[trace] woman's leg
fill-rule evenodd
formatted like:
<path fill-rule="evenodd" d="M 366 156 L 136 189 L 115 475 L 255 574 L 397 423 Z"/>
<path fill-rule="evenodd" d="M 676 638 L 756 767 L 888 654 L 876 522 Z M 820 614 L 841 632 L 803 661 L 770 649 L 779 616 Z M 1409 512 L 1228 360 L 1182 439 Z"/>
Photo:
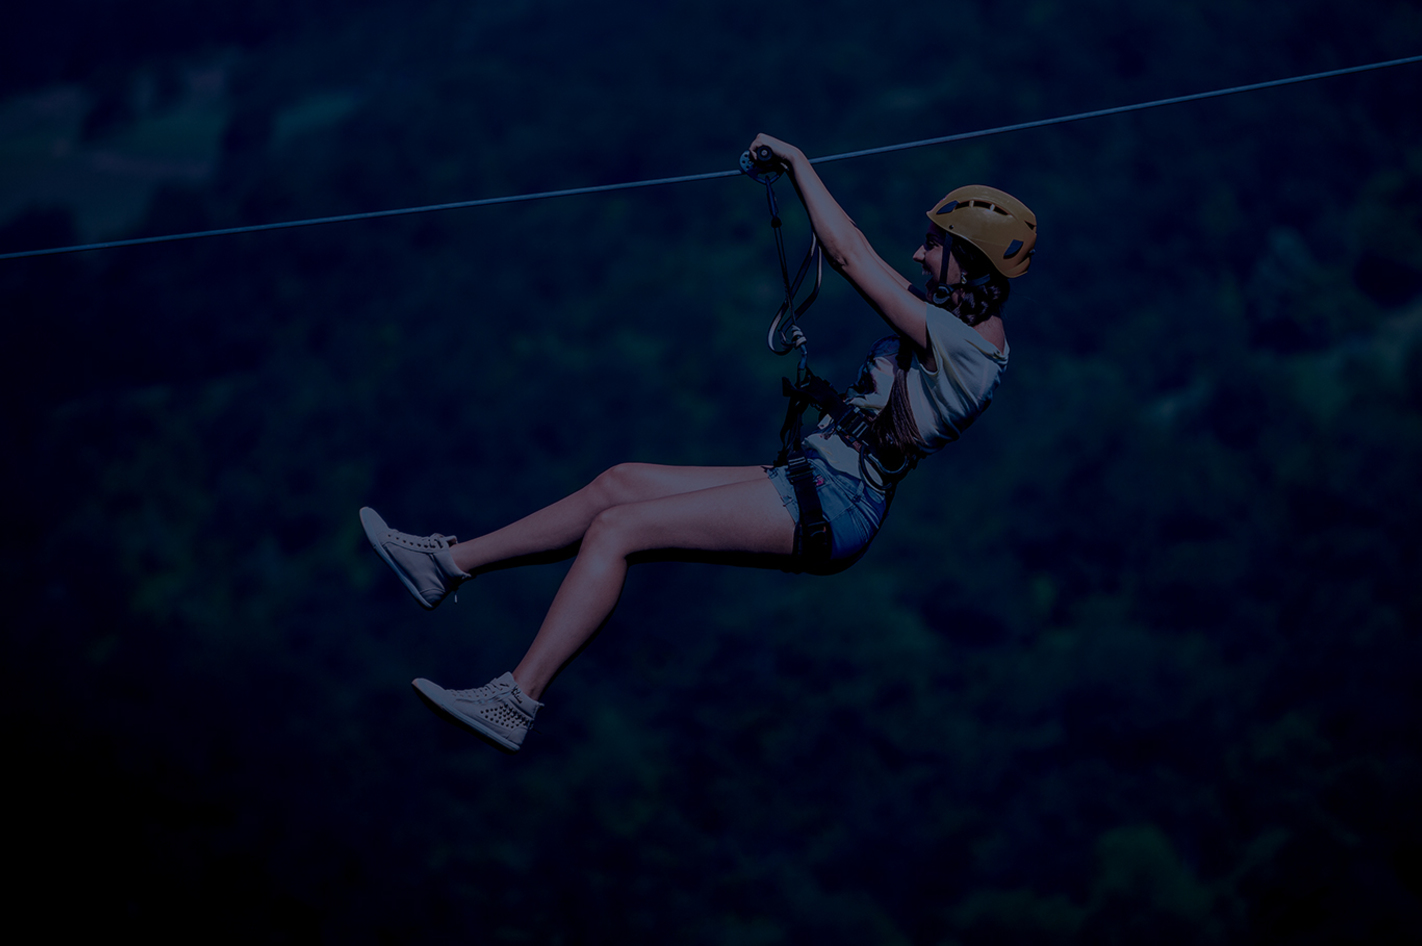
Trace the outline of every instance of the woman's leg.
<path fill-rule="evenodd" d="M 558 670 L 592 635 L 612 611 L 620 595 L 628 567 L 627 556 L 636 552 L 665 549 L 790 555 L 793 549 L 794 524 L 777 491 L 760 467 L 749 467 L 755 477 L 731 483 L 603 507 L 583 525 L 582 545 L 534 641 L 513 674 L 521 690 L 536 701 Z"/>
<path fill-rule="evenodd" d="M 596 516 L 612 507 L 743 482 L 766 479 L 763 466 L 701 467 L 624 463 L 609 469 L 583 488 L 559 501 L 496 531 L 452 546 L 450 551 L 457 566 L 470 573 L 489 565 L 517 557 L 565 548 L 582 539 Z"/>

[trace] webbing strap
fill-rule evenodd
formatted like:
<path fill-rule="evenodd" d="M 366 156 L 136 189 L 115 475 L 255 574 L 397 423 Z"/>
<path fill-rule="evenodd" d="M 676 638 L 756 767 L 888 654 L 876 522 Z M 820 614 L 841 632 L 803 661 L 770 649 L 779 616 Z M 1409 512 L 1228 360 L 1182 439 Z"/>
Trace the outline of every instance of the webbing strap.
<path fill-rule="evenodd" d="M 782 392 L 789 400 L 786 419 L 781 432 L 782 448 L 778 464 L 783 462 L 790 452 L 798 448 L 802 434 L 802 419 L 804 411 L 812 405 L 831 418 L 836 433 L 858 452 L 874 452 L 882 446 L 869 434 L 873 420 L 871 415 L 848 403 L 830 383 L 806 370 L 806 379 L 799 384 L 794 384 L 787 378 L 782 378 Z"/>
<path fill-rule="evenodd" d="M 848 403 L 830 383 L 815 375 L 810 375 L 798 388 L 814 405 L 832 419 L 836 430 L 849 444 L 857 449 L 872 448 L 876 446 L 867 435 L 873 419 L 862 410 Z M 789 379 L 782 379 L 787 384 Z"/>
<path fill-rule="evenodd" d="M 822 568 L 830 562 L 833 545 L 832 529 L 825 517 L 818 497 L 815 473 L 803 451 L 795 450 L 789 456 L 786 463 L 788 479 L 794 489 L 799 513 L 791 562 L 792 571 L 802 571 Z"/>
<path fill-rule="evenodd" d="M 802 438 L 802 415 L 812 404 L 833 421 L 832 431 L 859 454 L 861 478 L 889 492 L 917 463 L 920 455 L 915 448 L 904 449 L 892 443 L 880 442 L 873 430 L 873 416 L 850 404 L 825 380 L 806 370 L 806 379 L 798 385 L 791 383 L 788 378 L 782 378 L 782 392 L 789 400 L 786 418 L 781 431 L 782 447 L 775 465 L 784 465 L 792 452 L 799 449 Z"/>
<path fill-rule="evenodd" d="M 770 164 L 758 161 L 748 152 L 741 157 L 741 171 L 765 187 L 768 208 L 785 295 L 784 300 L 771 322 L 767 335 L 767 345 L 774 353 L 783 355 L 797 348 L 801 350 L 801 372 L 805 369 L 808 357 L 808 350 L 804 334 L 798 330 L 797 321 L 816 300 L 822 286 L 823 270 L 823 259 L 816 234 L 812 227 L 810 244 L 793 280 L 790 276 L 785 250 L 782 222 L 772 184 L 780 177 L 780 171 Z M 815 282 L 807 297 L 797 306 L 794 301 L 812 264 L 815 268 Z M 763 149 L 768 155 L 770 149 Z"/>
<path fill-rule="evenodd" d="M 802 415 L 811 403 L 810 398 L 799 388 L 792 384 L 788 378 L 782 378 L 782 392 L 789 399 L 785 419 L 781 431 L 781 448 L 777 457 L 776 466 L 785 465 L 791 453 L 799 449 L 802 436 Z"/>

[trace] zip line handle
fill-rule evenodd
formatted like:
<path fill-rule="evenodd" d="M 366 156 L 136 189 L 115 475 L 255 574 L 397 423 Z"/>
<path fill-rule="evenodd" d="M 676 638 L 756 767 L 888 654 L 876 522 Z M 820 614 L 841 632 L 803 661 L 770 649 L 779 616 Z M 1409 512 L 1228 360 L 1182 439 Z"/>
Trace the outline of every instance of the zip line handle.
<path fill-rule="evenodd" d="M 762 145 L 756 149 L 754 154 L 748 150 L 741 155 L 739 162 L 741 172 L 757 182 L 769 185 L 781 176 L 782 170 L 774 159 L 774 154 L 770 146 Z"/>

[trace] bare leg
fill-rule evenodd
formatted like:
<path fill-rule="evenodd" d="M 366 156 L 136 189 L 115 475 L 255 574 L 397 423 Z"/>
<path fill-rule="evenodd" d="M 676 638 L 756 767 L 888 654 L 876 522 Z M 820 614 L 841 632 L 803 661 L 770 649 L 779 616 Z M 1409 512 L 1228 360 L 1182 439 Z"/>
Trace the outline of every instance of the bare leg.
<path fill-rule="evenodd" d="M 588 485 L 561 500 L 509 525 L 480 537 L 456 544 L 451 550 L 456 566 L 471 573 L 482 567 L 512 558 L 565 548 L 580 540 L 598 514 L 615 506 L 644 501 L 720 486 L 766 478 L 763 467 L 695 467 L 624 463 L 607 470 Z"/>
<path fill-rule="evenodd" d="M 774 486 L 759 467 L 749 467 L 756 475 L 751 479 L 606 507 L 595 514 L 583 528 L 581 548 L 528 652 L 513 673 L 522 691 L 537 700 L 560 667 L 590 638 L 616 605 L 626 577 L 628 554 L 656 549 L 791 554 L 795 527 Z"/>

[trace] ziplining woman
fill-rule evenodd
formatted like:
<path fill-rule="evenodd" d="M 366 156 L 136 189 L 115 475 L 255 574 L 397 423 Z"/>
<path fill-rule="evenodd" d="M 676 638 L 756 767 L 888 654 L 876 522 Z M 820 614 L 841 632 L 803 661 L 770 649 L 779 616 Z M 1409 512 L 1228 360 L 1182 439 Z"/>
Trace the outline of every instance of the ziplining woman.
<path fill-rule="evenodd" d="M 1012 279 L 1026 271 L 1034 251 L 1037 223 L 1030 209 L 1006 193 L 979 185 L 957 188 L 927 212 L 931 227 L 912 259 L 921 266 L 927 288 L 920 290 L 883 260 L 828 191 L 803 151 L 762 133 L 748 151 L 791 176 L 824 254 L 894 332 L 873 347 L 856 382 L 842 398 L 825 384 L 796 390 L 803 403 L 814 403 L 825 413 L 818 428 L 791 445 L 776 466 L 684 467 L 623 462 L 576 492 L 501 529 L 464 542 L 440 534 L 417 536 L 395 531 L 371 508 L 361 509 L 361 521 L 372 546 L 424 608 L 433 609 L 464 580 L 507 560 L 578 546 L 577 554 L 526 654 L 515 669 L 480 688 L 450 691 L 422 678 L 412 684 L 430 708 L 507 752 L 518 751 L 541 705 L 539 699 L 557 672 L 594 634 L 617 604 L 632 554 L 660 550 L 767 557 L 792 571 L 833 572 L 848 567 L 864 553 L 882 523 L 898 479 L 922 457 L 952 441 L 987 408 L 1009 360 L 1001 312 Z"/>

